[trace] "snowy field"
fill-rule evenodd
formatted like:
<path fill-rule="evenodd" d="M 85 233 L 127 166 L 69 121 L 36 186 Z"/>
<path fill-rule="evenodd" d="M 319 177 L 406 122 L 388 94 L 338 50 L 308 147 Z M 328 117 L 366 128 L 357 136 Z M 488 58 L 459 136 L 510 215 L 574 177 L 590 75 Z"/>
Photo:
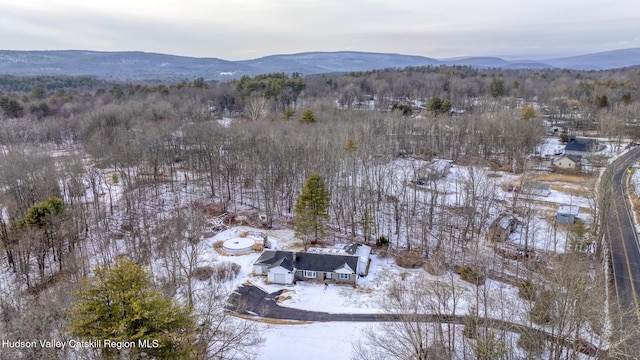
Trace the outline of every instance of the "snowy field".
<path fill-rule="evenodd" d="M 327 287 L 317 283 L 303 282 L 288 286 L 266 284 L 263 277 L 252 275 L 251 270 L 252 263 L 258 258 L 258 253 L 240 256 L 222 256 L 212 250 L 204 261 L 232 261 L 241 265 L 242 269 L 234 285 L 249 282 L 271 293 L 285 288 L 287 298 L 280 306 L 332 313 L 384 313 L 382 302 L 392 282 L 401 278 L 405 282 L 421 281 L 426 286 L 441 283 L 451 284 L 456 290 L 456 298 L 447 305 L 452 314 L 463 315 L 478 304 L 478 292 L 487 300 L 482 300 L 483 307 L 477 311 L 489 317 L 523 323 L 528 323 L 528 314 L 531 304 L 519 297 L 515 286 L 487 279 L 485 285 L 476 287 L 460 279 L 459 275 L 448 272 L 440 276 L 431 275 L 421 269 L 410 270 L 398 267 L 393 258 L 383 258 L 373 254 L 368 277 L 358 279 L 358 287 L 331 285 Z M 370 323 L 331 322 L 288 325 L 267 324 L 264 333 L 266 341 L 260 351 L 259 359 L 297 359 L 301 357 L 312 359 L 347 359 L 351 357 L 353 343 L 364 336 L 363 330 L 379 325 Z M 566 252 L 568 231 L 558 230 L 554 223 L 553 215 L 558 205 L 578 205 L 581 209 L 581 218 L 588 224 L 591 220 L 588 210 L 592 200 L 553 189 L 548 197 L 530 196 L 538 217 L 528 228 L 521 226 L 511 235 L 510 240 L 514 245 L 523 245 L 526 231 L 529 245 L 544 252 Z M 207 240 L 210 244 L 237 236 L 240 231 L 266 232 L 276 249 L 296 250 L 302 248 L 302 244 L 296 240 L 292 230 L 266 231 L 242 226 L 222 232 Z M 391 163 L 397 184 L 407 184 L 414 178 L 416 169 L 425 164 L 421 160 L 403 159 Z M 468 174 L 468 168 L 455 166 L 440 187 L 441 192 L 452 198 Z M 492 189 L 497 200 L 509 205 L 513 200 L 514 194 L 497 185 L 520 181 L 521 177 L 502 173 Z M 556 139 L 551 139 L 542 151 L 552 151 L 560 146 Z M 479 183 L 487 181 L 489 171 L 478 169 Z M 409 192 L 409 196 L 422 196 L 421 191 Z M 605 154 L 614 158 L 620 152 Z M 606 146 L 605 151 L 613 151 L 613 146 Z"/>
<path fill-rule="evenodd" d="M 265 333 L 266 341 L 264 345 L 260 350 L 259 360 L 270 360 L 274 359 L 291 360 L 303 359 L 314 360 L 336 359 L 337 360 L 350 359 L 352 348 L 352 342 L 360 337 L 363 330 L 372 324 L 366 323 L 332 322 L 330 323 L 317 323 L 298 325 L 269 325 Z"/>

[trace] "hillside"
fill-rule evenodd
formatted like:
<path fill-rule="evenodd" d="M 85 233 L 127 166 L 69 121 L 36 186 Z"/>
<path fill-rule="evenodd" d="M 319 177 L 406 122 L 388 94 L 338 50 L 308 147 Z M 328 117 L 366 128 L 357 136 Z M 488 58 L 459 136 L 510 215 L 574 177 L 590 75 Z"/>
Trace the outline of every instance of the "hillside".
<path fill-rule="evenodd" d="M 264 73 L 280 72 L 289 73 L 297 72 L 304 75 L 361 71 L 389 68 L 404 68 L 410 66 L 423 66 L 456 65 L 483 68 L 510 68 L 519 69 L 562 68 L 578 70 L 600 70 L 640 65 L 640 49 L 633 48 L 561 58 L 541 60 L 507 60 L 497 57 L 463 57 L 452 59 L 437 59 L 426 57 L 409 55 L 344 51 L 336 52 L 313 52 L 294 54 L 272 55 L 251 60 L 231 61 L 215 58 L 199 58 L 140 52 L 104 52 L 75 50 L 53 51 L 20 51 L 0 50 L 0 73 L 11 75 L 55 75 L 88 76 L 104 79 L 137 81 L 148 80 L 177 81 L 202 77 L 206 79 L 223 81 L 247 75 L 251 76 Z"/>

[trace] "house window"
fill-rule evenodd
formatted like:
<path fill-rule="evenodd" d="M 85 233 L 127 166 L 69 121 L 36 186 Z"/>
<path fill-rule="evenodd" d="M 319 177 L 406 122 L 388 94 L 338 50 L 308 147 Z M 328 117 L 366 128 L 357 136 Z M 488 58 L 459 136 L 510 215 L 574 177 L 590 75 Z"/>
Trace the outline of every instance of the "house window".
<path fill-rule="evenodd" d="M 317 276 L 316 272 L 314 271 L 305 271 L 307 270 L 303 271 L 303 276 L 307 278 L 316 278 Z"/>
<path fill-rule="evenodd" d="M 340 273 L 339 274 L 339 279 L 344 280 L 348 280 L 350 278 L 350 274 Z"/>

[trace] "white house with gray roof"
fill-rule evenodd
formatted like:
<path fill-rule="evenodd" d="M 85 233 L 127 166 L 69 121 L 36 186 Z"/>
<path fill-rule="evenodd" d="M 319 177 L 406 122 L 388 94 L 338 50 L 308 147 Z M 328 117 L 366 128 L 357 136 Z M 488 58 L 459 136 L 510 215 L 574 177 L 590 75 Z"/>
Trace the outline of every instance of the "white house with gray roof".
<path fill-rule="evenodd" d="M 273 250 L 265 250 L 253 265 L 255 274 L 266 276 L 269 283 L 290 284 L 299 280 L 313 280 L 328 283 L 345 283 L 355 285 L 358 277 L 366 275 L 371 248 L 361 244 L 353 244 L 340 249 L 335 248 L 331 249 L 326 248 L 320 249 L 313 248 L 306 252 L 297 252 Z"/>

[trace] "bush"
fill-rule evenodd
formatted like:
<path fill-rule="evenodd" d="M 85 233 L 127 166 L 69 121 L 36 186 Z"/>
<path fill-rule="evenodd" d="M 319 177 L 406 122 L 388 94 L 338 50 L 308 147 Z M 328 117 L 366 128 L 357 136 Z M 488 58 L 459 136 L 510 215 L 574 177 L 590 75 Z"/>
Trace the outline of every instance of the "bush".
<path fill-rule="evenodd" d="M 208 279 L 213 275 L 214 269 L 210 266 L 206 266 L 202 267 L 197 267 L 193 273 L 193 277 L 197 279 L 198 280 L 203 281 Z"/>
<path fill-rule="evenodd" d="M 461 266 L 456 269 L 457 274 L 461 277 L 462 280 L 469 282 L 475 285 L 480 285 L 484 284 L 486 280 L 486 276 L 478 270 L 467 266 Z"/>
<path fill-rule="evenodd" d="M 537 332 L 532 331 L 522 333 L 517 342 L 517 346 L 524 350 L 527 354 L 533 358 L 541 358 L 542 353 L 544 348 L 544 337 Z"/>
<path fill-rule="evenodd" d="M 521 282 L 518 285 L 519 290 L 518 294 L 520 298 L 525 299 L 523 300 L 534 301 L 535 299 L 536 291 L 535 287 L 530 281 L 526 280 Z"/>
<path fill-rule="evenodd" d="M 552 311 L 553 305 L 553 294 L 549 291 L 542 291 L 539 296 L 530 312 L 530 318 L 533 323 L 540 325 L 549 325 L 553 323 L 553 315 Z"/>
<path fill-rule="evenodd" d="M 416 254 L 412 252 L 406 252 L 396 256 L 395 260 L 397 265 L 404 268 L 408 268 L 413 269 L 422 267 L 424 260 L 421 256 Z"/>
<path fill-rule="evenodd" d="M 440 276 L 445 274 L 447 270 L 447 267 L 441 259 L 437 258 L 430 258 L 423 264 L 423 269 L 431 275 Z"/>
<path fill-rule="evenodd" d="M 478 335 L 478 318 L 472 315 L 469 315 L 464 318 L 463 323 L 464 327 L 463 330 L 463 334 L 466 338 L 473 339 L 477 339 Z"/>
<path fill-rule="evenodd" d="M 213 275 L 215 280 L 220 281 L 226 281 L 235 279 L 239 273 L 241 266 L 235 263 L 229 262 L 221 262 L 215 264 L 213 268 Z"/>

